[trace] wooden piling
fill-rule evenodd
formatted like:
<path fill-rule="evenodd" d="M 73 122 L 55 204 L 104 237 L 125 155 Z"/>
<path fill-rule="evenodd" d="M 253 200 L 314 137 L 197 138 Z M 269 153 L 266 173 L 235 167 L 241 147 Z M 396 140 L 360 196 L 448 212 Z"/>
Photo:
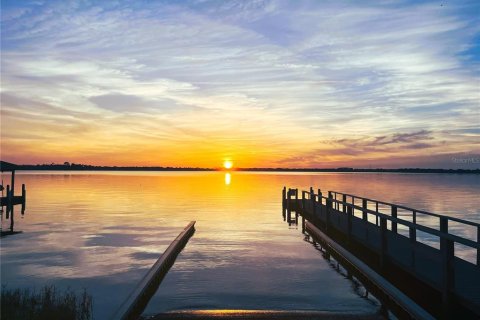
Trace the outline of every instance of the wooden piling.
<path fill-rule="evenodd" d="M 6 219 L 9 219 L 10 215 L 10 214 L 12 199 L 10 191 L 10 187 L 11 186 L 7 185 L 6 192 L 7 201 L 6 210 Z"/>
<path fill-rule="evenodd" d="M 21 210 L 21 214 L 24 215 L 26 206 L 26 189 L 25 184 L 22 184 L 22 199 Z"/>
<path fill-rule="evenodd" d="M 289 188 L 287 194 L 287 222 L 290 222 L 291 216 L 291 197 L 293 190 L 294 189 Z"/>
<path fill-rule="evenodd" d="M 13 204 L 11 208 L 10 223 L 10 232 L 13 232 L 14 228 L 14 207 Z"/>
<path fill-rule="evenodd" d="M 12 170 L 11 175 L 11 189 L 12 195 L 11 193 L 12 198 L 14 197 L 15 189 L 15 170 Z"/>

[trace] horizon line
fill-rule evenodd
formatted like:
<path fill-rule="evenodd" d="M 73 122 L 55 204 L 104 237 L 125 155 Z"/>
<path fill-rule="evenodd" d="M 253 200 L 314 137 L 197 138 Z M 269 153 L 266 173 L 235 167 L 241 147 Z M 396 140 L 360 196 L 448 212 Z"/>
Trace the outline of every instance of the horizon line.
<path fill-rule="evenodd" d="M 373 168 L 357 167 L 336 167 L 328 168 L 316 167 L 312 168 L 300 167 L 242 167 L 227 169 L 220 167 L 189 167 L 182 166 L 178 167 L 174 166 L 127 166 L 105 165 L 96 165 L 68 163 L 60 164 L 50 163 L 52 164 L 16 164 L 2 161 L 2 167 L 15 167 L 16 170 L 67 170 L 78 171 L 93 170 L 116 171 L 123 170 L 152 171 L 201 171 L 282 171 L 301 171 L 305 172 L 324 171 L 350 172 L 361 171 L 365 172 L 382 171 L 386 172 L 391 171 L 403 171 L 450 172 L 480 172 L 480 168 L 437 168 L 406 167 L 394 168 L 389 168 L 377 167 Z"/>

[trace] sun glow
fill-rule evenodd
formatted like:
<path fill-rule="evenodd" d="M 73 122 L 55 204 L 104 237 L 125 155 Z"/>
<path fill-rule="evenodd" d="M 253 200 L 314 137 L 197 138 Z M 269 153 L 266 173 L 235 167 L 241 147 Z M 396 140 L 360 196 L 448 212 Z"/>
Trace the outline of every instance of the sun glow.
<path fill-rule="evenodd" d="M 225 160 L 227 161 L 224 161 L 223 165 L 225 169 L 231 169 L 233 166 L 233 162 L 229 160 Z"/>

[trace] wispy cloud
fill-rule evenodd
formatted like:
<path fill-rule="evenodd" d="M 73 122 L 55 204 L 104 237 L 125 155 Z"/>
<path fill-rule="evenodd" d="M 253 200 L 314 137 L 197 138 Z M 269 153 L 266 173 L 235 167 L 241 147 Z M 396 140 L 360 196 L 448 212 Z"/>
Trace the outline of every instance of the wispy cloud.
<path fill-rule="evenodd" d="M 214 166 L 227 156 L 244 166 L 279 164 L 293 166 L 305 164 L 302 155 L 323 159 L 320 164 L 337 163 L 340 157 L 353 164 L 367 157 L 385 158 L 401 151 L 421 162 L 430 153 L 468 152 L 478 150 L 479 90 L 478 22 L 479 5 L 474 0 L 441 5 L 436 2 L 376 2 L 260 1 L 110 2 L 50 1 L 38 2 L 2 3 L 2 158 L 23 162 L 64 161 L 104 162 L 107 156 L 111 164 L 141 164 Z"/>

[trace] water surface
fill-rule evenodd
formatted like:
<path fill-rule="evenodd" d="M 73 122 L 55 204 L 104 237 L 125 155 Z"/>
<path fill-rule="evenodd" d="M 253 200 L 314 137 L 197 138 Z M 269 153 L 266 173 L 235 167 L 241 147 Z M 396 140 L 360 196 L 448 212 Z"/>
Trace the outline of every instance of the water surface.
<path fill-rule="evenodd" d="M 17 193 L 22 182 L 27 185 L 27 209 L 25 217 L 16 219 L 16 228 L 24 233 L 1 239 L 1 283 L 10 287 L 27 287 L 53 284 L 78 290 L 85 288 L 94 296 L 94 314 L 96 319 L 108 318 L 131 291 L 172 240 L 190 220 L 197 220 L 196 232 L 146 309 L 146 314 L 183 309 L 290 309 L 372 312 L 377 308 L 375 301 L 360 297 L 357 286 L 333 269 L 317 249 L 305 240 L 300 230 L 283 222 L 281 214 L 281 190 L 284 185 L 307 189 L 311 187 L 356 194 L 479 222 L 477 195 L 480 183 L 477 175 L 362 173 L 296 173 L 196 172 L 26 172 L 17 174 Z M 472 239 L 476 237 L 476 230 L 461 227 L 454 231 Z M 438 223 L 433 219 L 425 219 L 425 223 Z M 473 259 L 470 252 L 464 258 Z"/>

